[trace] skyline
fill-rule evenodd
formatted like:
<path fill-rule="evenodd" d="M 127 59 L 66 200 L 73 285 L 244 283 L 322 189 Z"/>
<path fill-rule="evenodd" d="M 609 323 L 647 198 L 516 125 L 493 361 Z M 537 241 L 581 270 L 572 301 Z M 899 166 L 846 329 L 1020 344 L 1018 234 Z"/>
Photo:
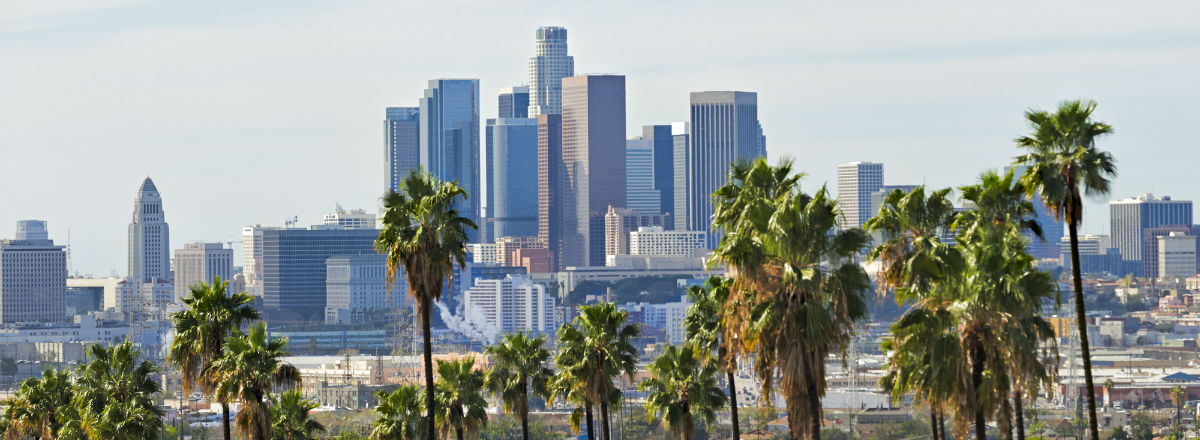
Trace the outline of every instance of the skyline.
<path fill-rule="evenodd" d="M 961 5 L 909 8 L 883 3 L 878 7 L 739 6 L 733 17 L 762 19 L 763 25 L 722 27 L 731 12 L 672 3 L 641 6 L 656 13 L 624 16 L 618 8 L 579 4 L 570 11 L 490 5 L 302 4 L 286 11 L 264 6 L 180 5 L 176 8 L 118 1 L 114 6 L 37 14 L 38 5 L 7 5 L 0 17 L 0 59 L 13 60 L 0 70 L 0 232 L 23 219 L 48 220 L 51 238 L 65 246 L 70 228 L 74 270 L 102 276 L 125 266 L 128 213 L 138 183 L 148 175 L 162 191 L 177 249 L 192 241 L 239 241 L 243 225 L 279 225 L 295 214 L 303 225 L 314 224 L 336 204 L 375 211 L 383 184 L 380 124 L 385 107 L 413 107 L 430 78 L 480 78 L 481 121 L 495 116 L 497 91 L 527 82 L 527 67 L 537 26 L 567 27 L 577 74 L 611 72 L 627 77 L 627 134 L 641 133 L 641 126 L 687 120 L 689 91 L 740 90 L 758 92 L 759 112 L 773 161 L 785 154 L 796 159 L 807 190 L 826 182 L 833 191 L 837 164 L 856 161 L 884 162 L 887 185 L 927 183 L 934 187 L 969 185 L 982 170 L 1002 168 L 1018 153 L 1011 139 L 1027 132 L 1021 112 L 1031 107 L 1051 109 L 1062 99 L 1085 97 L 1100 102 L 1096 117 L 1117 129 L 1098 146 L 1115 154 L 1119 170 L 1110 199 L 1121 199 L 1147 192 L 1193 201 L 1200 197 L 1189 183 L 1188 123 L 1200 116 L 1200 6 L 1185 2 L 1153 9 L 1140 5 L 1077 9 L 1067 4 L 1042 5 L 1032 18 L 1017 6 Z M 462 13 L 465 22 L 486 23 L 473 34 L 448 33 L 435 47 L 420 47 L 433 26 L 411 17 L 447 11 Z M 1108 200 L 1089 203 L 1081 233 L 1108 233 Z M 651 25 L 674 26 L 647 42 L 639 30 Z M 1069 13 L 1087 28 L 1063 27 L 1059 21 Z M 723 55 L 713 58 L 694 50 L 700 41 Z M 681 25 L 650 20 L 664 14 L 679 17 Z"/>

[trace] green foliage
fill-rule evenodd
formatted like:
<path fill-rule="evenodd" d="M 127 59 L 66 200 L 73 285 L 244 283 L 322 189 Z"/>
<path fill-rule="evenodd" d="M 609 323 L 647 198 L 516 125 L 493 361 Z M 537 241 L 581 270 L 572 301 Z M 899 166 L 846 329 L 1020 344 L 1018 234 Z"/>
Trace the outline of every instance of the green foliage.
<path fill-rule="evenodd" d="M 478 433 L 478 440 L 511 440 L 522 429 L 519 420 L 509 415 L 499 415 L 489 419 L 487 426 Z M 557 440 L 562 438 L 562 437 L 540 422 L 534 421 L 530 421 L 529 426 L 529 440 Z"/>
<path fill-rule="evenodd" d="M 1130 440 L 1152 440 L 1154 437 L 1153 430 L 1155 423 L 1144 413 L 1136 413 L 1131 418 L 1126 426 Z"/>
<path fill-rule="evenodd" d="M 484 386 L 484 376 L 482 372 L 473 370 L 474 364 L 473 357 L 454 361 L 437 361 L 437 371 L 438 377 L 436 385 L 435 398 L 437 406 L 435 415 L 443 436 L 448 437 L 454 432 L 459 438 L 477 432 L 487 424 L 488 418 L 486 412 L 487 403 L 481 394 Z"/>
<path fill-rule="evenodd" d="M 243 404 L 237 413 L 234 425 L 246 436 L 256 439 L 266 439 L 271 437 L 272 419 L 267 401 L 268 393 L 277 387 L 287 388 L 300 383 L 300 371 L 281 359 L 289 354 L 286 350 L 287 338 L 268 338 L 266 324 L 260 321 L 252 325 L 248 334 L 234 336 L 229 339 L 224 354 L 211 366 L 216 375 L 215 391 L 219 399 L 228 402 L 237 401 Z"/>
<path fill-rule="evenodd" d="M 639 327 L 628 324 L 628 313 L 620 309 L 613 303 L 606 302 L 582 306 L 572 324 L 563 324 L 558 331 L 558 352 L 554 360 L 559 369 L 559 378 L 553 386 L 555 395 L 564 397 L 568 401 L 600 408 L 600 420 L 596 422 L 606 429 L 607 410 L 610 405 L 619 403 L 620 393 L 613 379 L 624 374 L 631 382 L 636 369 L 637 352 L 631 342 L 639 333 Z M 601 436 L 608 438 L 608 433 L 604 432 Z M 579 420 L 577 415 L 572 421 Z"/>
<path fill-rule="evenodd" d="M 424 428 L 422 416 L 424 402 L 420 395 L 422 390 L 417 385 L 402 385 L 391 393 L 377 392 L 379 405 L 374 411 L 379 415 L 371 424 L 372 431 L 369 437 L 373 440 L 414 440 L 420 438 Z"/>
<path fill-rule="evenodd" d="M 532 337 L 522 332 L 508 334 L 497 344 L 487 347 L 486 353 L 492 357 L 492 363 L 484 378 L 485 386 L 503 402 L 504 411 L 515 414 L 522 420 L 527 419 L 529 414 L 529 393 L 544 398 L 550 398 L 550 392 L 548 384 L 554 373 L 547 366 L 550 360 L 550 351 L 545 348 L 546 340 L 544 336 Z"/>
<path fill-rule="evenodd" d="M 0 361 L 0 375 L 7 376 L 16 376 L 18 373 L 18 365 L 14 359 L 10 358 L 2 358 Z"/>
<path fill-rule="evenodd" d="M 688 440 L 692 439 L 697 429 L 697 419 L 706 424 L 714 423 L 717 409 L 726 404 L 726 396 L 717 384 L 717 369 L 712 363 L 702 364 L 689 346 L 682 349 L 675 346 L 671 346 L 649 366 L 648 370 L 651 376 L 638 385 L 639 390 L 647 392 L 645 407 L 650 419 L 659 417 L 673 434 Z"/>
<path fill-rule="evenodd" d="M 270 414 L 272 418 L 271 429 L 271 440 L 315 440 L 320 438 L 320 433 L 325 433 L 325 426 L 309 417 L 309 412 L 318 406 L 316 402 L 303 398 L 300 390 L 294 389 L 281 393 L 278 397 L 270 396 L 269 401 Z"/>
<path fill-rule="evenodd" d="M 27 437 L 48 438 L 56 438 L 67 423 L 79 419 L 73 403 L 75 393 L 67 372 L 46 368 L 40 377 L 33 377 L 23 381 L 14 398 L 6 403 L 4 418 L 6 424 L 7 438 L 23 438 Z"/>
<path fill-rule="evenodd" d="M 90 361 L 80 368 L 76 388 L 75 402 L 80 418 L 80 429 L 88 438 L 157 438 L 162 427 L 162 412 L 156 405 L 156 395 L 160 389 L 155 374 L 160 370 L 150 361 L 139 361 L 140 354 L 129 340 L 114 346 L 93 345 L 89 351 Z"/>

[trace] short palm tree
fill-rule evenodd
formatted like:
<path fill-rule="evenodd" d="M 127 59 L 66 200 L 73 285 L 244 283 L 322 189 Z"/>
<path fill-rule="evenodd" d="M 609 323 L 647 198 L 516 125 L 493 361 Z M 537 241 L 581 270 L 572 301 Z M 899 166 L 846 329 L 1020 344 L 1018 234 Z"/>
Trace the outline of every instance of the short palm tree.
<path fill-rule="evenodd" d="M 444 182 L 422 170 L 413 170 L 403 181 L 399 192 L 389 191 L 383 198 L 383 228 L 376 242 L 376 250 L 387 255 L 387 272 L 389 285 L 394 284 L 396 276 L 403 270 L 409 291 L 416 302 L 423 330 L 427 436 L 429 440 L 433 440 L 435 433 L 435 393 L 430 326 L 432 304 L 440 299 L 444 283 L 452 277 L 454 265 L 464 266 L 469 230 L 479 229 L 472 221 L 459 215 L 455 207 L 456 203 L 470 196 L 455 182 Z"/>
<path fill-rule="evenodd" d="M 1099 438 L 1086 318 L 1078 249 L 1078 224 L 1082 220 L 1083 196 L 1103 197 L 1109 193 L 1110 182 L 1116 175 L 1115 161 L 1110 154 L 1096 148 L 1096 139 L 1113 131 L 1112 127 L 1106 123 L 1094 121 L 1091 117 L 1097 105 L 1092 101 L 1073 100 L 1062 102 L 1054 113 L 1038 110 L 1027 111 L 1025 115 L 1034 133 L 1016 139 L 1016 144 L 1027 152 L 1016 158 L 1015 163 L 1027 167 L 1021 180 L 1030 196 L 1038 195 L 1059 221 L 1066 221 L 1069 234 L 1078 336 L 1081 347 L 1089 417 L 1090 439 Z"/>
<path fill-rule="evenodd" d="M 234 420 L 238 430 L 252 440 L 266 440 L 271 438 L 271 414 L 266 397 L 275 388 L 289 388 L 300 384 L 299 369 L 281 360 L 288 354 L 286 350 L 287 338 L 269 338 L 265 323 L 260 321 L 251 326 L 248 333 L 230 338 L 224 354 L 213 364 L 213 370 L 219 372 L 216 387 L 217 395 L 227 401 L 237 401 L 243 403 Z"/>
<path fill-rule="evenodd" d="M 322 438 L 321 433 L 325 432 L 325 427 L 317 421 L 309 417 L 310 411 L 318 407 L 318 403 L 303 397 L 301 391 L 297 389 L 281 392 L 277 397 L 273 395 L 269 396 L 269 404 L 272 421 L 271 440 L 315 440 Z"/>
<path fill-rule="evenodd" d="M 378 392 L 379 405 L 375 410 L 378 416 L 371 424 L 372 429 L 369 438 L 373 440 L 415 440 L 421 437 L 424 424 L 422 418 L 423 405 L 422 391 L 417 385 L 402 385 L 390 393 Z"/>
<path fill-rule="evenodd" d="M 725 372 L 728 389 L 729 406 L 731 412 L 732 438 L 736 440 L 740 438 L 736 389 L 736 380 L 737 360 L 733 355 L 737 350 L 730 350 L 728 344 L 735 343 L 725 338 L 725 316 L 722 309 L 727 302 L 733 279 L 713 275 L 703 286 L 693 286 L 688 289 L 688 295 L 693 304 L 689 306 L 683 323 L 688 344 L 705 363 L 715 365 Z"/>
<path fill-rule="evenodd" d="M 661 418 L 671 433 L 685 440 L 690 440 L 695 437 L 697 416 L 710 426 L 715 419 L 716 410 L 724 405 L 726 396 L 717 383 L 718 368 L 714 364 L 703 362 L 690 347 L 681 348 L 670 345 L 647 369 L 651 376 L 640 384 L 638 389 L 647 392 L 645 407 L 651 421 L 657 417 Z"/>
<path fill-rule="evenodd" d="M 617 376 L 626 375 L 631 382 L 636 371 L 637 353 L 631 342 L 639 333 L 638 327 L 628 323 L 628 313 L 620 309 L 613 303 L 599 303 L 579 307 L 579 314 L 572 325 L 563 324 L 558 331 L 559 354 L 556 362 L 566 377 L 578 378 L 582 381 L 576 384 L 582 397 L 589 402 L 600 406 L 601 437 L 605 440 L 610 439 L 609 414 L 610 406 L 621 393 L 614 380 Z"/>
<path fill-rule="evenodd" d="M 545 347 L 546 340 L 544 336 L 531 337 L 523 332 L 505 335 L 498 344 L 487 347 L 486 352 L 492 358 L 490 367 L 485 376 L 485 386 L 501 399 L 505 410 L 516 414 L 522 423 L 522 439 L 528 440 L 529 394 L 549 399 L 550 392 L 548 384 L 554 373 L 548 366 L 551 355 Z"/>
<path fill-rule="evenodd" d="M 116 346 L 94 345 L 88 350 L 91 360 L 80 368 L 75 399 L 79 413 L 81 430 L 90 438 L 156 439 L 163 428 L 161 411 L 156 404 L 156 395 L 161 388 L 155 377 L 159 370 L 153 363 L 147 360 L 139 361 L 140 354 L 128 339 Z"/>
<path fill-rule="evenodd" d="M 583 395 L 582 388 L 586 381 L 588 376 L 585 371 L 577 370 L 570 372 L 560 367 L 560 371 L 551 379 L 548 385 L 550 392 L 548 404 L 552 404 L 557 398 L 576 406 L 569 418 L 569 422 L 574 430 L 579 431 L 586 423 L 586 431 L 588 438 L 595 438 L 592 405 Z M 565 359 L 564 354 L 561 350 L 555 357 L 555 365 L 575 365 L 577 361 Z"/>
<path fill-rule="evenodd" d="M 68 373 L 48 368 L 42 372 L 41 377 L 33 377 L 23 381 L 14 398 L 6 403 L 5 418 L 8 425 L 5 438 L 33 438 L 46 440 L 60 438 L 60 431 L 69 421 L 78 418 L 73 406 L 74 391 Z"/>
<path fill-rule="evenodd" d="M 183 299 L 185 309 L 172 314 L 171 318 L 175 333 L 166 359 L 168 363 L 179 369 L 184 393 L 190 393 L 197 383 L 206 394 L 213 395 L 215 372 L 211 371 L 212 364 L 222 355 L 226 340 L 232 335 L 241 333 L 241 328 L 248 323 L 259 318 L 259 314 L 251 305 L 253 297 L 245 293 L 227 294 L 228 282 L 222 281 L 219 277 L 214 279 L 212 284 L 201 284 L 190 287 L 190 295 Z M 228 402 L 219 400 L 222 410 L 223 439 L 230 440 L 230 419 Z"/>
<path fill-rule="evenodd" d="M 1109 406 L 1111 407 L 1115 398 L 1113 394 L 1113 390 L 1115 386 L 1115 384 L 1111 377 L 1106 379 L 1103 385 L 1104 388 L 1109 397 Z"/>
<path fill-rule="evenodd" d="M 474 358 L 467 358 L 454 361 L 438 361 L 438 377 L 436 394 L 438 406 L 437 418 L 441 426 L 442 437 L 449 439 L 452 432 L 457 440 L 463 440 L 464 436 L 474 434 L 487 424 L 486 403 L 482 395 L 484 384 L 484 372 L 474 370 Z"/>

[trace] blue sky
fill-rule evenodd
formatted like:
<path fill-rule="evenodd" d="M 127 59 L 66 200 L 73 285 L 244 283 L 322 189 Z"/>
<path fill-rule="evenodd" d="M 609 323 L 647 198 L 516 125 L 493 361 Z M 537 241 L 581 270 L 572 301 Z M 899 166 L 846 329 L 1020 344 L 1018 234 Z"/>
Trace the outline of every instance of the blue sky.
<path fill-rule="evenodd" d="M 1097 117 L 1115 126 L 1116 133 L 1099 144 L 1116 156 L 1121 171 L 1112 196 L 1126 197 L 1150 191 L 1183 199 L 1200 199 L 1194 177 L 1198 154 L 1194 128 L 1200 118 L 1200 2 L 1005 2 L 985 5 L 956 2 L 541 2 L 395 1 L 277 2 L 7 1 L 0 5 L 0 237 L 11 237 L 17 219 L 49 220 L 52 237 L 63 243 L 70 228 L 75 270 L 100 275 L 125 272 L 126 232 L 137 185 L 149 173 L 162 193 L 175 249 L 190 241 L 239 241 L 241 226 L 256 223 L 275 225 L 296 214 L 304 224 L 315 223 L 335 205 L 375 209 L 382 185 L 382 108 L 414 105 L 428 78 L 477 77 L 482 82 L 484 118 L 495 116 L 495 90 L 524 83 L 537 25 L 568 26 L 577 72 L 626 74 L 629 134 L 642 125 L 685 120 L 689 90 L 756 90 L 771 157 L 793 156 L 810 190 L 831 179 L 838 162 L 884 161 L 887 183 L 944 186 L 968 184 L 984 169 L 1006 165 L 1017 152 L 1010 140 L 1026 132 L 1021 113 L 1031 107 L 1050 108 L 1063 98 L 1088 97 L 1100 102 Z M 1107 233 L 1108 209 L 1102 201 L 1088 206 L 1084 232 Z"/>

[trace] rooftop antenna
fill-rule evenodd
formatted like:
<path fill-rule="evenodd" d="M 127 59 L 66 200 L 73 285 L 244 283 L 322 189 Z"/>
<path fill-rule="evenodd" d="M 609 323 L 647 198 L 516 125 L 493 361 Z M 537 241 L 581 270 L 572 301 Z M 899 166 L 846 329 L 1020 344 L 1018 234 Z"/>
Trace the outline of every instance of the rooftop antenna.
<path fill-rule="evenodd" d="M 298 216 L 293 215 L 290 219 L 285 219 L 285 227 L 290 228 L 294 227 L 298 222 Z"/>

